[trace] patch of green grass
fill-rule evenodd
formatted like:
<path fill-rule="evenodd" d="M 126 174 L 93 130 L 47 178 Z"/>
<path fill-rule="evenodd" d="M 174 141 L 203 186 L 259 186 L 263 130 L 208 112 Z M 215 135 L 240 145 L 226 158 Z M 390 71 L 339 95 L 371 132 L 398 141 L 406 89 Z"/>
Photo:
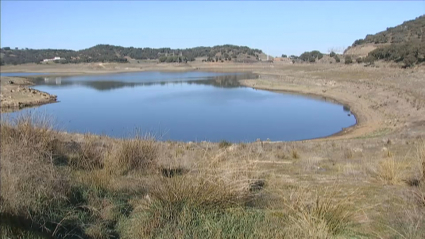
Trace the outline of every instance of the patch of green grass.
<path fill-rule="evenodd" d="M 382 129 L 375 130 L 375 131 L 365 135 L 354 138 L 356 139 L 366 139 L 373 138 L 385 135 L 391 132 L 392 130 L 389 128 L 380 128 Z"/>

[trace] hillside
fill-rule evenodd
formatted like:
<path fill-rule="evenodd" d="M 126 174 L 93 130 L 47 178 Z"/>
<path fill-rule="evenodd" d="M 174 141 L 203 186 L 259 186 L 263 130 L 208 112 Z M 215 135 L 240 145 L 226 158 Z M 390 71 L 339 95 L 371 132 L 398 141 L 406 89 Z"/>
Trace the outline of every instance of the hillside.
<path fill-rule="evenodd" d="M 64 64 L 69 63 L 104 62 L 127 62 L 129 58 L 139 60 L 156 59 L 162 62 L 183 62 L 192 61 L 199 57 L 206 57 L 208 61 L 225 60 L 229 60 L 236 59 L 242 55 L 244 55 L 248 58 L 257 60 L 262 51 L 258 49 L 252 49 L 246 46 L 222 45 L 211 47 L 199 47 L 183 49 L 160 48 L 156 49 L 152 48 L 143 48 L 125 47 L 110 45 L 101 45 L 103 44 L 86 49 L 77 51 L 58 49 L 12 49 L 9 47 L 3 47 L 1 50 L 1 65 L 13 64 L 38 63 L 46 59 L 51 59 L 55 57 L 65 58 L 59 61 Z"/>
<path fill-rule="evenodd" d="M 357 39 L 343 54 L 363 57 L 367 57 L 367 61 L 372 62 L 376 60 L 381 60 L 399 63 L 404 67 L 408 67 L 425 62 L 425 14 L 413 20 L 407 21 L 397 26 L 388 28 L 384 31 L 372 35 L 370 34 L 363 39 Z"/>
<path fill-rule="evenodd" d="M 394 27 L 390 27 L 385 30 L 375 34 L 371 34 L 367 35 L 364 39 L 359 39 L 354 42 L 352 46 L 362 45 L 367 43 L 382 44 L 389 43 L 394 44 L 407 42 L 412 41 L 422 41 L 425 37 L 425 15 L 421 15 L 423 16 L 418 17 L 414 20 L 406 21 L 399 25 Z"/>

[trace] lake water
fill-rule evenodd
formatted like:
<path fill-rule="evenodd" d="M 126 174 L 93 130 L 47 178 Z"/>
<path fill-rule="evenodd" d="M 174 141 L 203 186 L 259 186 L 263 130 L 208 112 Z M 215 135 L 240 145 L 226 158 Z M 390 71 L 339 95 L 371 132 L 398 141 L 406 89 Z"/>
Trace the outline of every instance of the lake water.
<path fill-rule="evenodd" d="M 225 140 L 235 142 L 255 141 L 257 139 L 279 141 L 301 140 L 327 136 L 339 132 L 342 128 L 351 126 L 356 123 L 355 117 L 341 105 L 299 95 L 257 90 L 239 85 L 238 79 L 258 78 L 252 74 L 200 72 L 171 73 L 157 72 L 139 72 L 114 74 L 65 77 L 37 77 L 35 88 L 58 96 L 58 103 L 44 105 L 36 108 L 26 109 L 10 114 L 12 116 L 30 111 L 53 116 L 60 130 L 72 132 L 103 134 L 115 137 L 130 137 L 136 129 L 155 134 L 162 140 L 197 141 L 216 141 Z"/>

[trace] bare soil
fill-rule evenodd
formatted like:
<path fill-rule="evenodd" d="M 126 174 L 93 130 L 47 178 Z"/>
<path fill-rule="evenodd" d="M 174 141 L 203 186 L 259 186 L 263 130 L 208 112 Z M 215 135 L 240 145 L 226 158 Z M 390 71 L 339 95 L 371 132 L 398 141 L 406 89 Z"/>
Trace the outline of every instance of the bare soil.
<path fill-rule="evenodd" d="M 0 77 L 1 87 L 1 91 L 0 95 L 1 101 L 1 112 L 5 112 L 17 110 L 26 107 L 35 106 L 44 104 L 49 103 L 56 102 L 57 97 L 55 95 L 51 95 L 45 92 L 44 92 L 28 87 L 32 85 L 32 83 L 26 79 L 22 78 L 14 77 Z"/>

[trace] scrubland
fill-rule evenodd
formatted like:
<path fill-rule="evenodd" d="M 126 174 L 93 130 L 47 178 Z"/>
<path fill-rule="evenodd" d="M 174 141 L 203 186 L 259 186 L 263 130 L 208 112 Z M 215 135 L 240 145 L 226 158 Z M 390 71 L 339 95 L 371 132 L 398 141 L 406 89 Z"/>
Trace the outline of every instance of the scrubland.
<path fill-rule="evenodd" d="M 260 142 L 233 144 L 226 142 L 217 143 L 203 142 L 190 143 L 157 141 L 153 136 L 137 134 L 130 139 L 116 139 L 94 135 L 69 135 L 53 130 L 47 119 L 27 115 L 17 119 L 1 121 L 1 196 L 2 238 L 208 238 L 423 238 L 425 234 L 425 178 L 425 143 L 421 141 L 400 147 L 387 142 L 387 149 L 377 152 L 362 151 L 340 142 Z"/>

